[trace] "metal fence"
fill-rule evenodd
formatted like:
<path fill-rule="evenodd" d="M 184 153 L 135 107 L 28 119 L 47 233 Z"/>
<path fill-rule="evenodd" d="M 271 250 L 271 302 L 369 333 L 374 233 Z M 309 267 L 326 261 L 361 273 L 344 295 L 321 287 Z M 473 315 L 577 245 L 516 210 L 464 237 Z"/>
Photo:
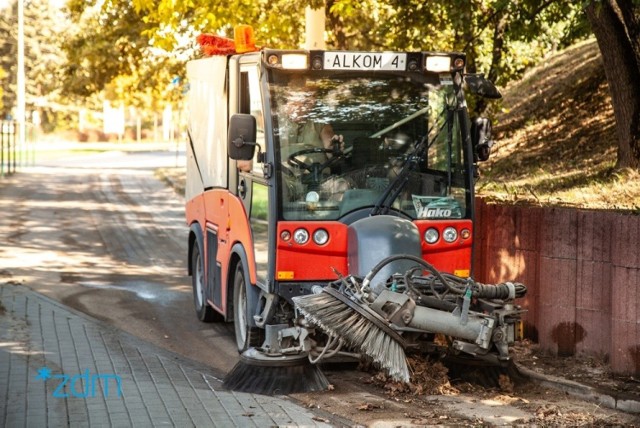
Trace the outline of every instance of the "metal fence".
<path fill-rule="evenodd" d="M 21 145 L 19 137 L 19 127 L 16 121 L 0 121 L 0 179 L 15 173 L 19 167 L 25 166 L 34 162 L 34 129 L 30 125 L 25 128 L 25 143 Z"/>

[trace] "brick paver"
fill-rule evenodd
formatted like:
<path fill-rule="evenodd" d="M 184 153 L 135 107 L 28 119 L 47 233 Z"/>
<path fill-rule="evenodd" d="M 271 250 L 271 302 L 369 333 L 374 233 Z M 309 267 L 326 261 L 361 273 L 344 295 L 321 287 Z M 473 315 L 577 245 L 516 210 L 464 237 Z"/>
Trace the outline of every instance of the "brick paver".
<path fill-rule="evenodd" d="M 326 415 L 317 415 L 285 398 L 231 392 L 221 389 L 221 379 L 216 378 L 207 367 L 181 357 L 106 325 L 19 285 L 9 283 L 0 285 L 0 426 L 15 427 L 73 426 L 78 427 L 181 426 L 257 427 L 278 426 L 330 426 Z"/>

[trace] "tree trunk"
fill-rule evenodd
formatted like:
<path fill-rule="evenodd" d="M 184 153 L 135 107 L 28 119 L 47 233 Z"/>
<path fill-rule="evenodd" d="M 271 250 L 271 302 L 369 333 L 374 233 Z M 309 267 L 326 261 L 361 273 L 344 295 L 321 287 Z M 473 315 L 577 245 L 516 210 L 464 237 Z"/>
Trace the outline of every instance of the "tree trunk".
<path fill-rule="evenodd" d="M 631 1 L 627 0 L 616 0 L 616 4 L 620 12 L 621 18 L 627 30 L 628 36 L 635 54 L 637 64 L 640 66 L 640 4 L 634 7 Z"/>
<path fill-rule="evenodd" d="M 497 13 L 493 36 L 493 42 L 492 59 L 489 73 L 487 78 L 496 84 L 502 67 L 502 60 L 504 49 L 504 38 L 507 26 L 507 20 L 506 11 L 501 11 Z"/>
<path fill-rule="evenodd" d="M 629 34 L 637 34 L 637 28 L 627 29 L 621 15 L 617 13 L 612 4 L 615 0 L 607 0 L 599 2 L 592 1 L 586 8 L 587 17 L 595 34 L 604 63 L 606 76 L 611 94 L 618 138 L 618 149 L 617 168 L 629 167 L 638 169 L 640 165 L 640 69 Z"/>
<path fill-rule="evenodd" d="M 493 44 L 491 65 L 488 74 L 488 79 L 497 84 L 498 79 L 502 65 L 502 61 L 504 49 L 504 39 L 507 28 L 507 16 L 505 11 L 498 11 L 495 17 L 495 22 L 493 30 Z M 476 105 L 477 114 L 484 112 L 488 105 L 488 100 L 484 98 L 480 97 Z"/>

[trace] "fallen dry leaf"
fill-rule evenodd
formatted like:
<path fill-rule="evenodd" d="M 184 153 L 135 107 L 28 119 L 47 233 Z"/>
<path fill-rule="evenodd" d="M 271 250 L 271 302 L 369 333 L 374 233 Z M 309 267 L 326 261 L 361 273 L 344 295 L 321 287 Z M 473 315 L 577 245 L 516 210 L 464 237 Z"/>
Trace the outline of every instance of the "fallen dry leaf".
<path fill-rule="evenodd" d="M 498 383 L 501 391 L 506 392 L 513 392 L 514 388 L 513 382 L 511 380 L 508 375 L 502 374 L 500 374 L 498 379 Z"/>
<path fill-rule="evenodd" d="M 381 406 L 379 405 L 375 405 L 371 403 L 364 403 L 357 407 L 358 410 L 365 411 L 370 411 L 377 408 L 381 408 Z"/>

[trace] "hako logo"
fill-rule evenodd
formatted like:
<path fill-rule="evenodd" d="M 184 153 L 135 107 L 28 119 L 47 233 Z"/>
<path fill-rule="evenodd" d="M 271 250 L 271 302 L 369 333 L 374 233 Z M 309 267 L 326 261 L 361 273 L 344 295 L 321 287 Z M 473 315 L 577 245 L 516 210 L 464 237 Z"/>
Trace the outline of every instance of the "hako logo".
<path fill-rule="evenodd" d="M 444 208 L 433 208 L 421 207 L 418 214 L 418 218 L 450 218 L 452 214 L 452 210 Z"/>
<path fill-rule="evenodd" d="M 61 379 L 61 381 L 54 391 L 52 395 L 57 398 L 66 398 L 70 396 L 77 398 L 91 398 L 96 396 L 96 389 L 100 390 L 105 397 L 108 397 L 110 391 L 109 386 L 115 383 L 117 396 L 122 397 L 122 390 L 121 379 L 119 375 L 111 374 L 91 374 L 88 368 L 81 374 L 71 376 L 64 374 L 52 374 L 51 370 L 47 367 L 43 367 L 38 370 L 36 379 L 46 381 L 49 379 Z"/>

